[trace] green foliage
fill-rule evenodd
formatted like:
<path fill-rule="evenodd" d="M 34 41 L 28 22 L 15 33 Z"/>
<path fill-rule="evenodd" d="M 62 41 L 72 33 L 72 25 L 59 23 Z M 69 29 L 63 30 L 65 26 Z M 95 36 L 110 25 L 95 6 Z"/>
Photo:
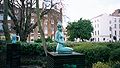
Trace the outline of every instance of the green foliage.
<path fill-rule="evenodd" d="M 98 63 L 93 64 L 93 68 L 110 68 L 110 66 L 106 64 L 101 62 L 96 62 Z"/>
<path fill-rule="evenodd" d="M 113 50 L 118 49 L 116 48 L 120 48 L 120 42 L 114 42 L 110 43 L 107 43 L 107 46 Z"/>
<path fill-rule="evenodd" d="M 6 51 L 6 48 L 5 50 L 6 46 L 4 45 L 0 45 L 0 53 L 2 53 Z"/>
<path fill-rule="evenodd" d="M 84 53 L 86 58 L 86 63 L 89 64 L 95 63 L 99 61 L 104 62 L 104 61 L 108 61 L 109 59 L 110 48 L 107 48 L 109 47 L 102 45 L 104 46 L 102 46 L 98 44 L 97 45 L 93 43 L 84 43 L 82 44 L 81 42 L 80 46 L 78 46 L 74 47 L 74 50 L 81 53 Z"/>
<path fill-rule="evenodd" d="M 102 63 L 96 63 L 99 62 L 103 62 L 103 63 L 105 62 L 109 62 L 109 60 L 112 62 L 113 62 L 120 61 L 120 42 L 112 43 L 107 42 L 109 43 L 101 43 L 85 42 L 81 42 L 77 43 L 75 42 L 71 42 L 67 41 L 66 44 L 66 46 L 71 47 L 75 50 L 74 51 L 85 54 L 86 61 L 86 65 L 91 65 L 95 63 L 98 64 L 95 66 L 102 64 Z M 43 51 L 43 46 L 39 43 L 30 43 L 18 42 L 16 43 L 21 45 L 21 56 L 31 56 L 29 57 L 38 56 L 45 56 L 44 49 Z M 54 43 L 47 43 L 47 50 L 51 52 L 52 51 L 54 51 L 55 53 L 56 45 L 58 44 Z M 6 46 L 0 46 L 0 55 L 1 57 L 1 53 L 4 52 L 5 52 Z M 37 61 L 35 60 L 34 62 L 34 60 L 30 62 L 30 64 L 36 64 L 34 63 L 38 64 L 41 64 L 41 61 Z M 109 66 L 113 67 L 113 65 L 111 64 L 114 64 L 115 67 L 120 65 L 112 63 L 109 65 Z M 28 61 L 29 63 L 29 60 L 32 60 L 30 59 L 28 60 L 25 60 L 25 62 L 23 61 L 23 65 L 24 63 L 27 64 Z M 89 66 L 88 68 L 90 68 Z M 105 68 L 104 66 L 103 68 Z"/>
<path fill-rule="evenodd" d="M 46 37 L 46 42 L 48 42 L 52 43 L 53 41 L 49 36 L 47 39 Z"/>
<path fill-rule="evenodd" d="M 40 56 L 45 55 L 43 47 L 41 44 L 42 43 L 30 43 L 32 44 L 28 43 L 23 43 L 22 41 L 21 46 L 21 55 L 31 55 L 29 56 L 38 55 L 42 55 Z M 56 43 L 47 43 L 47 50 L 50 51 L 55 51 Z"/>
<path fill-rule="evenodd" d="M 92 30 L 93 32 L 93 27 L 90 20 L 84 20 L 86 19 L 82 20 L 82 18 L 76 22 L 72 22 L 68 24 L 67 29 L 67 35 L 69 36 L 68 40 L 73 41 L 74 41 L 74 38 L 81 38 L 83 40 L 84 39 L 88 39 L 86 40 L 90 39 L 91 35 Z"/>
<path fill-rule="evenodd" d="M 113 62 L 120 61 L 120 57 L 119 59 L 120 55 L 120 42 L 112 43 L 107 42 L 105 43 L 99 43 L 85 42 L 80 42 L 82 43 L 78 43 L 80 44 L 76 46 L 74 44 L 74 47 L 73 47 L 75 51 L 79 52 L 80 53 L 84 53 L 86 58 L 86 65 L 92 65 L 94 63 L 99 62 L 97 61 L 103 62 L 107 62 L 112 61 Z"/>
<path fill-rule="evenodd" d="M 34 42 L 38 43 L 42 43 L 42 40 L 40 39 L 36 39 L 38 40 L 34 40 Z"/>
<path fill-rule="evenodd" d="M 112 68 L 120 68 L 120 63 L 115 63 L 117 64 L 112 65 Z"/>
<path fill-rule="evenodd" d="M 120 61 L 120 48 L 116 48 L 118 49 L 113 49 L 115 50 L 111 51 L 110 56 L 110 60 L 113 61 Z"/>

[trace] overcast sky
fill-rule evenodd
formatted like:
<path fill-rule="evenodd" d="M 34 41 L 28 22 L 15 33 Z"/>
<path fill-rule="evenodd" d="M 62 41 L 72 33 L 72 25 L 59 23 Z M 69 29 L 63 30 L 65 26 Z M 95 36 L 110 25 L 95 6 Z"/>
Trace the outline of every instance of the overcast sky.
<path fill-rule="evenodd" d="M 115 9 L 120 9 L 120 0 L 63 0 L 65 1 L 65 5 L 64 14 L 68 16 L 70 19 L 70 21 L 72 21 L 80 19 L 81 17 L 86 19 L 90 19 L 96 16 L 101 14 L 106 13 L 110 14 L 110 13 L 114 12 Z"/>
<path fill-rule="evenodd" d="M 63 9 L 64 15 L 65 15 L 70 18 L 68 19 L 66 19 L 65 17 L 64 22 L 71 21 L 75 21 L 80 19 L 81 17 L 85 19 L 90 19 L 101 14 L 108 13 L 106 14 L 111 14 L 113 12 L 115 11 L 113 10 L 120 9 L 120 0 L 64 0 L 65 4 L 64 11 Z M 66 23 L 63 23 L 64 26 L 66 26 Z"/>

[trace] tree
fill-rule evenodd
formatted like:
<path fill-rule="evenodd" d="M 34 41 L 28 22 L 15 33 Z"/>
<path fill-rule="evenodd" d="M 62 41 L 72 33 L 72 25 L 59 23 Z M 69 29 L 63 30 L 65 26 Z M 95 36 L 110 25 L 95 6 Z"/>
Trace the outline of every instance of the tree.
<path fill-rule="evenodd" d="M 22 41 L 26 41 L 28 36 L 33 29 L 38 25 L 37 22 L 33 24 L 29 22 L 31 22 L 31 14 L 33 10 L 35 14 L 36 12 L 37 14 L 37 11 L 41 12 L 40 13 L 39 15 L 41 19 L 44 15 L 45 15 L 50 12 L 51 9 L 55 9 L 52 7 L 54 7 L 58 4 L 61 2 L 59 2 L 53 3 L 53 0 L 43 0 L 44 4 L 43 2 L 43 7 L 41 10 L 39 7 L 39 10 L 36 11 L 36 9 L 32 7 L 35 6 L 37 2 L 35 1 L 37 0 L 9 0 L 9 4 L 8 2 L 9 7 L 8 11 L 9 15 L 13 21 L 14 23 L 14 27 L 13 27 L 16 32 L 16 34 L 20 36 L 20 40 Z M 15 15 L 15 11 L 13 7 L 17 8 L 19 11 L 19 16 L 17 16 Z"/>
<path fill-rule="evenodd" d="M 34 24 L 31 23 L 31 15 L 32 11 L 31 11 L 34 4 L 35 4 L 35 0 L 8 0 L 8 7 L 9 5 L 8 9 L 8 13 L 12 20 L 13 20 L 14 24 L 13 26 L 12 24 L 12 28 L 15 30 L 16 34 L 20 36 L 20 40 L 22 41 L 26 41 L 29 33 L 35 28 L 37 24 L 36 23 Z M 15 11 L 16 12 L 17 10 L 18 14 L 16 15 Z"/>
<path fill-rule="evenodd" d="M 43 23 L 41 21 L 43 16 L 47 14 L 49 12 L 50 12 L 51 9 L 56 5 L 60 3 L 61 2 L 57 3 L 59 2 L 53 3 L 53 0 L 44 0 L 45 2 L 44 3 L 45 7 L 43 7 L 43 10 L 39 11 L 39 0 L 36 0 L 36 9 L 37 13 L 36 11 L 38 20 L 37 22 L 41 36 L 42 44 L 46 55 L 47 57 L 47 53 L 46 42 L 44 32 L 43 32 L 41 23 Z M 49 9 L 47 9 L 48 7 Z M 60 1 L 61 1 L 62 0 L 60 0 Z M 50 7 L 51 8 L 49 8 L 49 7 Z"/>
<path fill-rule="evenodd" d="M 52 0 L 43 0 L 44 4 L 43 2 L 43 7 L 41 10 L 39 7 L 39 0 L 8 0 L 7 2 L 8 7 L 7 12 L 8 10 L 8 15 L 10 16 L 14 23 L 15 24 L 11 26 L 13 26 L 12 28 L 15 30 L 16 34 L 20 36 L 20 40 L 22 41 L 26 41 L 27 39 L 27 37 L 30 33 L 37 25 L 39 26 L 39 30 L 41 35 L 42 42 L 46 56 L 47 54 L 46 43 L 44 33 L 42 29 L 42 24 L 41 26 L 42 22 L 41 21 L 43 16 L 49 13 L 50 11 L 50 10 L 54 9 L 58 10 L 56 7 L 58 6 L 55 6 L 61 4 L 61 0 L 57 1 L 59 0 L 56 1 Z M 31 21 L 31 16 L 32 10 L 37 14 L 38 20 L 36 23 L 32 24 L 30 23 Z M 19 14 L 17 17 L 15 13 L 15 8 L 19 10 Z M 33 7 L 36 3 L 36 8 L 33 9 Z M 5 30 L 7 33 L 8 28 L 7 30 Z M 4 3 L 6 3 L 5 1 Z M 0 1 L 1 3 L 1 0 Z"/>
<path fill-rule="evenodd" d="M 10 36 L 8 26 L 8 22 L 7 18 L 8 14 L 8 0 L 4 0 L 4 8 L 5 6 L 4 10 L 3 23 L 3 27 L 5 38 L 7 41 L 8 42 L 10 42 L 11 38 L 10 40 Z M 1 3 L 2 0 L 0 2 Z"/>
<path fill-rule="evenodd" d="M 90 20 L 88 20 L 80 18 L 81 19 L 76 22 L 72 22 L 68 24 L 67 29 L 67 35 L 69 36 L 68 40 L 74 41 L 74 38 L 80 38 L 83 42 L 85 38 L 86 39 L 89 40 L 91 36 L 91 32 L 93 31 L 93 27 Z"/>

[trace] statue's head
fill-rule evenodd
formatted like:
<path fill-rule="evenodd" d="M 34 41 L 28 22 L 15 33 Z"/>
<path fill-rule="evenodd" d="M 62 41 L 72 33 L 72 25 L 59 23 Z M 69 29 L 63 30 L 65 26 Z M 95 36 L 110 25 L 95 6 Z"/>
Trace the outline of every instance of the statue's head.
<path fill-rule="evenodd" d="M 58 21 L 57 25 L 57 29 L 62 32 L 62 25 L 61 21 Z"/>

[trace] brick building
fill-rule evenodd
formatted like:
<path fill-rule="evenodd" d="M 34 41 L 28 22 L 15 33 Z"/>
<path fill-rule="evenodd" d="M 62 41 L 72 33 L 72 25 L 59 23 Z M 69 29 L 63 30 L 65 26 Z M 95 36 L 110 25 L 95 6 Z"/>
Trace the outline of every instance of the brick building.
<path fill-rule="evenodd" d="M 42 28 L 44 32 L 45 36 L 45 38 L 51 37 L 50 38 L 54 39 L 55 33 L 57 29 L 57 23 L 58 21 L 62 21 L 62 9 L 59 10 L 61 11 L 57 11 L 53 9 L 49 12 L 49 13 L 43 16 L 42 21 Z M 39 31 L 38 26 L 33 30 L 32 34 L 31 32 L 28 38 L 28 41 L 33 41 L 38 39 L 39 37 L 40 39 L 40 35 Z M 37 20 L 36 14 L 32 13 L 31 23 L 35 23 Z"/>
<path fill-rule="evenodd" d="M 53 10 L 49 10 L 51 11 L 47 14 L 43 16 L 42 21 L 42 28 L 44 32 L 45 36 L 45 38 L 49 37 L 54 38 L 55 33 L 57 29 L 57 23 L 58 21 L 62 21 L 62 9 L 59 10 L 61 11 L 59 11 L 52 9 Z M 3 26 L 3 6 L 4 5 L 0 4 L 0 40 L 5 40 L 3 29 L 2 24 Z M 38 28 L 38 26 L 36 26 L 36 28 L 32 30 L 34 31 L 30 33 L 28 37 L 27 41 L 33 41 L 38 39 L 39 37 L 40 39 L 40 34 Z M 31 14 L 31 23 L 36 23 L 37 21 L 37 16 L 35 12 L 35 11 L 34 7 Z M 13 33 L 13 29 L 11 27 L 13 26 L 13 22 L 8 15 L 8 26 L 10 30 L 9 29 L 11 35 Z M 19 9 L 15 8 L 14 7 L 16 16 L 20 17 L 19 14 Z"/>

